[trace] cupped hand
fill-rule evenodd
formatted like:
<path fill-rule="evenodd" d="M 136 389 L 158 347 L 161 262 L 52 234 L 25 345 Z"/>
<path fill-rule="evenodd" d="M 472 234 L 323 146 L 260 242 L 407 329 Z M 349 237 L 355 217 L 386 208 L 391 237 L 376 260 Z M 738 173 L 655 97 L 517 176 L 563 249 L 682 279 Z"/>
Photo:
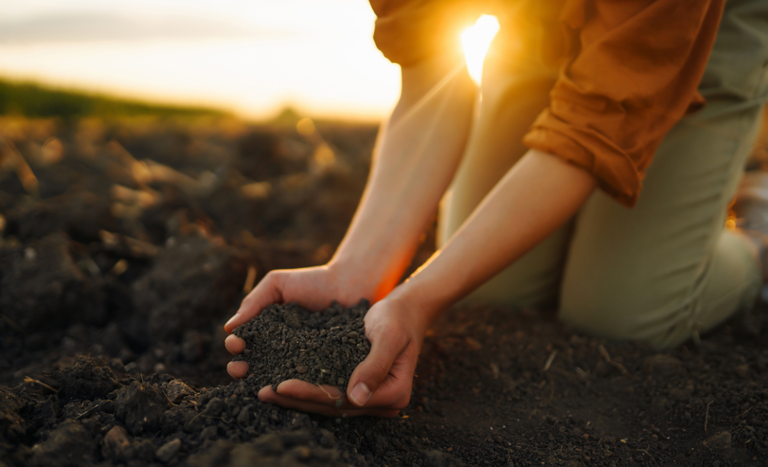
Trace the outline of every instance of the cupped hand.
<path fill-rule="evenodd" d="M 385 417 L 394 417 L 409 403 L 414 373 L 426 326 L 418 312 L 409 308 L 395 299 L 386 298 L 370 308 L 365 318 L 365 333 L 371 344 L 371 352 L 354 370 L 345 395 L 336 387 L 314 385 L 300 380 L 290 380 L 279 384 L 276 390 L 271 387 L 263 387 L 258 394 L 260 400 L 293 409 L 333 416 L 348 416 L 369 415 Z"/>
<path fill-rule="evenodd" d="M 369 292 L 365 285 L 365 276 L 346 277 L 330 265 L 290 270 L 277 270 L 269 272 L 245 298 L 236 314 L 223 327 L 229 334 L 237 327 L 249 321 L 270 304 L 296 302 L 302 307 L 312 310 L 322 310 L 336 301 L 343 306 L 348 307 L 358 303 L 361 298 L 368 298 Z M 246 342 L 231 333 L 225 340 L 225 345 L 229 352 L 236 355 L 244 350 Z M 227 368 L 230 375 L 235 378 L 242 378 L 248 373 L 248 363 L 242 362 L 230 362 Z"/>

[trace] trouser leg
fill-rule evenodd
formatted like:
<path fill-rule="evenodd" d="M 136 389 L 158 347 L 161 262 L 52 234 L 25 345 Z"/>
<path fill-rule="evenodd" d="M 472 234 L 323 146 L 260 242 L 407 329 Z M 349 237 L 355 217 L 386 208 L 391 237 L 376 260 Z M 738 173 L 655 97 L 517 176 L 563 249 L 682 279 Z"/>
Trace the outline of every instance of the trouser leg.
<path fill-rule="evenodd" d="M 745 238 L 723 229 L 727 206 L 737 186 L 743 164 L 750 150 L 757 126 L 757 111 L 704 125 L 681 121 L 669 134 L 659 149 L 647 176 L 642 195 L 634 210 L 625 209 L 601 192 L 595 193 L 579 214 L 564 275 L 560 319 L 574 327 L 592 334 L 615 339 L 642 340 L 661 348 L 674 345 L 719 323 L 754 300 L 760 283 L 759 268 Z M 715 129 L 725 127 L 741 127 L 741 138 L 727 137 Z"/>
<path fill-rule="evenodd" d="M 751 306 L 762 282 L 757 259 L 744 236 L 723 229 L 727 206 L 734 194 L 760 126 L 762 107 L 768 91 L 768 1 L 732 0 L 727 5 L 717 40 L 700 88 L 707 101 L 705 109 L 683 119 L 669 133 L 659 148 L 647 175 L 638 204 L 633 210 L 624 209 L 601 193 L 595 193 L 579 214 L 564 275 L 560 317 L 565 322 L 590 333 L 616 339 L 644 340 L 659 348 L 675 345 L 716 325 L 737 311 Z"/>
<path fill-rule="evenodd" d="M 471 214 L 480 202 L 504 175 L 528 150 L 522 143 L 522 138 L 536 117 L 548 104 L 548 95 L 554 83 L 555 74 L 531 67 L 527 70 L 486 70 L 483 80 L 482 95 L 464 157 L 455 177 L 441 204 L 438 229 L 438 245 L 443 245 Z M 564 227 L 511 266 L 473 292 L 466 300 L 470 302 L 487 302 L 517 305 L 534 305 L 556 296 L 560 274 L 568 240 L 568 228 Z"/>

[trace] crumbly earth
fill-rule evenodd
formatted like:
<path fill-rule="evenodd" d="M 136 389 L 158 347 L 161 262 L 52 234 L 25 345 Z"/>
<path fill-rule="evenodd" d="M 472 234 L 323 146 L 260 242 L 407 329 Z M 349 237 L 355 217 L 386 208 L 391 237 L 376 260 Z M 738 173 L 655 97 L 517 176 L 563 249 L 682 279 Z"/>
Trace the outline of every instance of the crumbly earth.
<path fill-rule="evenodd" d="M 29 194 L 11 166 L 0 169 L 0 467 L 43 466 L 375 466 L 662 466 L 768 466 L 768 308 L 762 303 L 752 313 L 736 316 L 700 339 L 660 353 L 639 344 L 609 342 L 580 334 L 557 323 L 553 312 L 477 306 L 450 309 L 430 330 L 420 354 L 410 404 L 395 419 L 333 418 L 305 414 L 262 403 L 257 398 L 258 385 L 247 379 L 232 383 L 225 370 L 231 356 L 225 351 L 223 324 L 253 284 L 270 270 L 323 264 L 329 259 L 349 223 L 364 186 L 376 127 L 317 123 L 317 127 L 336 158 L 321 165 L 314 159 L 316 140 L 300 137 L 293 126 L 254 126 L 236 122 L 90 121 L 16 120 L 0 116 L 0 133 L 27 160 L 39 183 L 37 194 Z M 414 259 L 414 269 L 434 251 L 434 227 Z M 65 149 L 59 160 L 40 149 L 57 138 Z M 154 164 L 164 165 L 152 180 L 135 178 Z"/>
<path fill-rule="evenodd" d="M 313 313 L 293 303 L 285 305 L 271 305 L 263 310 L 255 318 L 236 329 L 233 333 L 246 341 L 246 347 L 243 353 L 236 357 L 234 361 L 246 361 L 249 365 L 249 383 L 258 387 L 271 386 L 275 387 L 285 380 L 297 379 L 320 385 L 337 386 L 344 393 L 354 369 L 370 352 L 370 344 L 365 336 L 363 319 L 370 304 L 365 299 L 359 304 L 347 309 L 335 303 L 321 312 Z"/>

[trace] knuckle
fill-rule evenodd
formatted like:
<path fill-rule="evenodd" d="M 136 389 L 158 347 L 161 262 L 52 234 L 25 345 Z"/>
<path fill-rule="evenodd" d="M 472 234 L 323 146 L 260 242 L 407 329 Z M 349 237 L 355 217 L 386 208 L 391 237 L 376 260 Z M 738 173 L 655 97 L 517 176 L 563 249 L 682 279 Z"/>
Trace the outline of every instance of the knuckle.
<path fill-rule="evenodd" d="M 382 413 L 381 416 L 385 418 L 393 418 L 397 416 L 400 412 L 400 409 L 395 409 L 397 410 L 389 410 Z"/>
<path fill-rule="evenodd" d="M 392 406 L 395 409 L 399 410 L 403 409 L 407 407 L 410 401 L 410 394 L 407 394 L 396 401 Z"/>
<path fill-rule="evenodd" d="M 272 284 L 276 281 L 278 274 L 278 272 L 273 270 L 269 272 L 264 276 L 263 280 L 265 284 Z"/>
<path fill-rule="evenodd" d="M 384 361 L 375 361 L 369 363 L 366 367 L 364 373 L 364 379 L 374 381 L 377 383 L 376 385 L 385 378 L 388 373 L 389 369 Z"/>

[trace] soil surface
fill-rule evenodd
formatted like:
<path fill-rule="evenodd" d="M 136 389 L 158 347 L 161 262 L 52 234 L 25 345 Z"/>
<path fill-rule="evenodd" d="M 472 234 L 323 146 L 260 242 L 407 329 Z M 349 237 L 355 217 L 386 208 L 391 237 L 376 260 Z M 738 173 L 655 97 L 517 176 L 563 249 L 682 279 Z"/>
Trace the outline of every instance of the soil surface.
<path fill-rule="evenodd" d="M 281 382 L 296 379 L 316 384 L 334 386 L 345 392 L 353 371 L 359 363 L 363 361 L 370 351 L 370 343 L 365 337 L 363 318 L 369 307 L 369 303 L 363 299 L 359 305 L 345 309 L 337 303 L 321 312 L 311 312 L 294 304 L 269 306 L 249 322 L 237 327 L 233 333 L 247 342 L 242 354 L 235 357 L 234 361 L 245 361 L 249 364 L 248 383 L 257 390 L 265 386 L 277 387 Z"/>
<path fill-rule="evenodd" d="M 223 326 L 247 292 L 270 270 L 324 264 L 340 242 L 364 187 L 377 128 L 373 126 L 317 123 L 317 133 L 301 137 L 292 126 L 249 125 L 229 120 L 190 122 L 152 120 L 67 122 L 0 118 L 0 461 L 0 466 L 243 466 L 247 465 L 304 466 L 629 466 L 633 465 L 768 466 L 768 309 L 764 306 L 732 319 L 698 341 L 660 353 L 639 344 L 609 342 L 584 336 L 559 324 L 552 311 L 473 306 L 449 309 L 430 331 L 420 355 L 410 404 L 396 419 L 332 418 L 301 413 L 258 402 L 257 387 L 296 376 L 337 385 L 368 350 L 359 322 L 367 305 L 311 313 L 290 305 L 275 306 L 237 333 L 249 333 L 250 368 L 273 368 L 234 383 L 227 377 Z M 435 229 L 429 231 L 412 268 L 432 254 Z M 279 334 L 278 339 L 260 339 L 266 332 Z"/>

